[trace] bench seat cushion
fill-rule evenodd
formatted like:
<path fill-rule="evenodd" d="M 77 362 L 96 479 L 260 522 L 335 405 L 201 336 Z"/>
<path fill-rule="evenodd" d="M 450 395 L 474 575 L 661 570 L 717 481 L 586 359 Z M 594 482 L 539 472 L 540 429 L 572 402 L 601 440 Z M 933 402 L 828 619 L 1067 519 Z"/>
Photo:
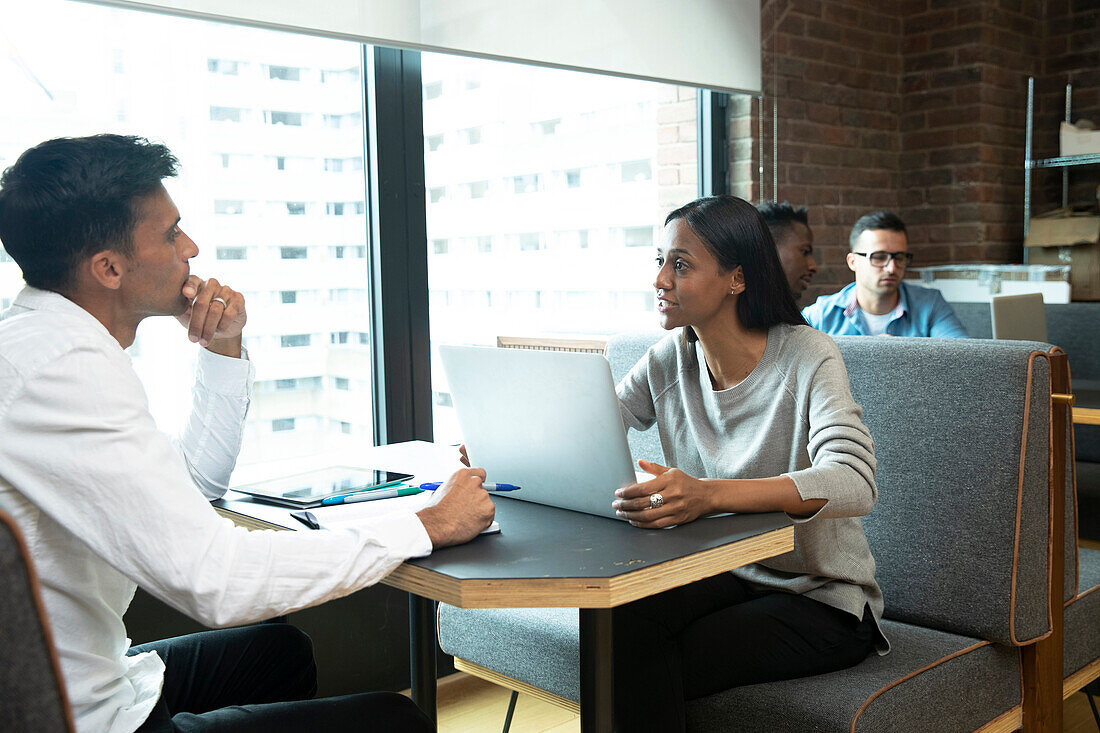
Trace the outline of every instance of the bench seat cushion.
<path fill-rule="evenodd" d="M 688 703 L 689 731 L 848 731 L 852 718 L 859 714 L 855 731 L 902 730 L 971 731 L 1020 704 L 1020 675 L 1017 649 L 897 622 L 885 621 L 885 631 L 892 643 L 892 652 L 883 658 L 875 654 L 854 668 L 831 674 L 731 690 Z M 575 702 L 579 701 L 578 662 L 578 615 L 576 609 L 460 609 L 440 604 L 439 639 L 445 652 Z M 935 706 L 921 705 L 921 701 L 937 699 Z"/>
<path fill-rule="evenodd" d="M 1068 677 L 1094 661 L 1100 658 L 1100 550 L 1081 548 L 1079 552 L 1079 574 L 1078 595 L 1065 607 L 1064 622 L 1064 676 Z"/>

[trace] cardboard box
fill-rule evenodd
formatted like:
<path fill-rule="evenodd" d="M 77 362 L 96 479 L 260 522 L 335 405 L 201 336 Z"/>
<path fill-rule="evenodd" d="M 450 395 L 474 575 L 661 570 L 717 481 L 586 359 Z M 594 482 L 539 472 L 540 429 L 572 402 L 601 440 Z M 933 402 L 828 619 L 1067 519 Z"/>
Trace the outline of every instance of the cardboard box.
<path fill-rule="evenodd" d="M 1064 264 L 1070 266 L 1071 298 L 1075 301 L 1089 301 L 1100 300 L 1100 214 L 1074 214 L 1066 210 L 1059 211 L 1031 219 L 1024 245 L 1028 251 L 1028 264 Z"/>
<path fill-rule="evenodd" d="M 1094 154 L 1100 154 L 1100 130 L 1096 130 L 1080 128 L 1063 121 L 1060 126 L 1060 156 L 1067 156 Z"/>

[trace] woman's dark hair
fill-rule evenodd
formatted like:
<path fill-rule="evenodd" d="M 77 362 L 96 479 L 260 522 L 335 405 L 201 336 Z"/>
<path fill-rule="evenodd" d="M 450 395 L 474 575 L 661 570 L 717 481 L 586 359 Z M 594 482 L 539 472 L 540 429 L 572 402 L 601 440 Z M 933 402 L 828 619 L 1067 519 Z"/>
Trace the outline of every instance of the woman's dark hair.
<path fill-rule="evenodd" d="M 61 292 L 72 286 L 75 269 L 86 256 L 103 249 L 113 249 L 129 257 L 133 250 L 132 234 L 141 212 L 137 210 L 140 200 L 156 191 L 164 178 L 176 175 L 178 161 L 165 146 L 139 137 L 105 134 L 80 138 L 60 138 L 46 141 L 24 152 L 0 179 L 0 242 L 22 270 L 26 283 L 34 287 Z"/>
<path fill-rule="evenodd" d="M 737 301 L 737 316 L 744 327 L 752 329 L 766 329 L 780 323 L 807 325 L 796 304 L 779 259 L 773 239 L 763 217 L 755 207 L 742 199 L 727 194 L 697 199 L 673 211 L 666 217 L 665 224 L 682 218 L 715 258 L 725 272 L 741 265 L 746 286 Z M 689 326 L 683 333 L 689 342 L 697 338 Z"/>

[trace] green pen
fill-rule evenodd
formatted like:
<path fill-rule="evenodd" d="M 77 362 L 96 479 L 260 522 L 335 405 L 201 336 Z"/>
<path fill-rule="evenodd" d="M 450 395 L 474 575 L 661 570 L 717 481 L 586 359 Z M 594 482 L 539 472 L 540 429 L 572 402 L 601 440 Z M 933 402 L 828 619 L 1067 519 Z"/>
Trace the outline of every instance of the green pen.
<path fill-rule="evenodd" d="M 416 495 L 423 492 L 418 488 L 404 486 L 406 487 L 393 488 L 380 490 L 366 491 L 339 498 L 339 501 L 334 501 L 329 504 L 343 504 L 377 500 Z"/>
<path fill-rule="evenodd" d="M 401 487 L 403 484 L 403 479 L 396 480 L 361 489 L 344 494 L 323 498 L 320 505 L 325 506 L 344 503 L 344 499 L 362 492 L 376 491 L 382 489 L 393 487 Z"/>

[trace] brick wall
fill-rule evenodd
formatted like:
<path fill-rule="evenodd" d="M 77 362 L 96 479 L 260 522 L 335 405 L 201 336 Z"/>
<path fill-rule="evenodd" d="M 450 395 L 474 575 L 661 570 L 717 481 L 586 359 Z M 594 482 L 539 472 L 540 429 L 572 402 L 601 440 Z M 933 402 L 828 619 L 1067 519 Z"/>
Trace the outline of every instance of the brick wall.
<path fill-rule="evenodd" d="M 1024 132 L 1027 76 L 1038 75 L 1040 92 L 1036 155 L 1056 155 L 1056 124 L 1065 76 L 1075 78 L 1075 111 L 1100 123 L 1100 6 L 1093 0 L 901 0 L 893 4 L 861 0 L 762 0 L 763 110 L 754 101 L 737 104 L 731 114 L 731 184 L 734 190 L 808 206 L 822 269 L 804 300 L 835 290 L 852 279 L 844 263 L 849 228 L 858 216 L 876 208 L 894 208 L 909 224 L 911 247 L 921 264 L 960 262 L 1020 262 L 1022 250 Z M 1056 194 L 1060 202 L 1060 174 L 1046 175 L 1037 182 L 1038 211 Z M 1079 169 L 1070 175 L 1075 197 L 1095 188 L 1100 169 Z M 772 193 L 772 101 L 778 100 L 778 193 Z M 753 143 L 763 114 L 763 160 L 759 161 Z M 751 184 L 760 161 L 765 169 L 760 191 Z"/>

